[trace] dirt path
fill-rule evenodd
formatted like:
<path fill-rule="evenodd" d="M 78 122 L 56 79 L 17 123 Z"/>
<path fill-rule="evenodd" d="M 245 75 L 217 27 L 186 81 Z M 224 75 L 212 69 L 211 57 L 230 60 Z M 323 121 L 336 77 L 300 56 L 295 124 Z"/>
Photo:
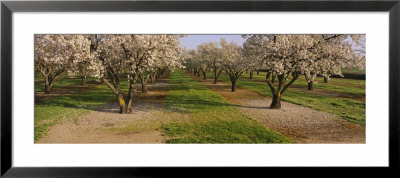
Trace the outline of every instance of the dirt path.
<path fill-rule="evenodd" d="M 208 79 L 204 81 L 202 77 L 198 77 L 188 73 L 186 73 L 205 85 L 210 89 L 223 97 L 237 107 L 241 111 L 247 114 L 270 128 L 291 138 L 298 143 L 365 143 L 365 126 L 362 126 L 348 122 L 331 114 L 319 111 L 282 101 L 282 109 L 277 110 L 268 108 L 271 102 L 271 98 L 263 96 L 257 93 L 238 87 L 236 88 L 236 92 L 231 92 L 231 87 L 230 83 L 219 82 L 216 86 L 212 83 L 213 79 Z"/>
<path fill-rule="evenodd" d="M 164 101 L 166 96 L 169 83 L 167 73 L 160 78 L 156 84 L 148 86 L 149 91 L 144 94 L 140 92 L 135 92 L 132 114 L 119 114 L 119 104 L 115 101 L 105 104 L 89 114 L 82 116 L 78 119 L 71 118 L 52 127 L 46 136 L 36 143 L 164 143 L 166 139 L 162 136 L 160 131 L 155 129 L 160 122 L 164 119 L 163 116 Z M 139 84 L 136 88 L 141 88 Z"/>

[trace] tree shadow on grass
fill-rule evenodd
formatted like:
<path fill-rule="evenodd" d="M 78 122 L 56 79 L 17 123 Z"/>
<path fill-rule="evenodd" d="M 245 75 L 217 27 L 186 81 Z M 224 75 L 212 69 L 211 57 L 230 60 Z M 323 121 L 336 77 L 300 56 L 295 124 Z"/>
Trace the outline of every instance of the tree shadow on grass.
<path fill-rule="evenodd" d="M 230 104 L 232 103 L 221 102 L 211 101 L 199 99 L 183 99 L 185 100 L 169 101 L 167 108 L 173 111 L 181 112 L 186 113 L 189 111 L 196 111 L 209 110 L 210 108 L 221 109 L 218 107 L 238 107 L 243 108 L 264 109 L 269 109 L 269 107 L 252 106 L 246 105 Z"/>

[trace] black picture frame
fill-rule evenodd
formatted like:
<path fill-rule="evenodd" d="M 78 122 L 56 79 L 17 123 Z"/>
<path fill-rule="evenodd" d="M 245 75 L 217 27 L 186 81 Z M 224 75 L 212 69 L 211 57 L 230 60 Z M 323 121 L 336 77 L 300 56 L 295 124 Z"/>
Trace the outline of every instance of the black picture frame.
<path fill-rule="evenodd" d="M 146 11 L 174 12 L 197 11 L 218 11 L 233 12 L 237 11 L 260 12 L 266 11 L 279 12 L 285 11 L 308 12 L 318 11 L 323 12 L 389 12 L 389 97 L 389 167 L 364 168 L 344 169 L 368 175 L 370 171 L 395 171 L 399 166 L 399 140 L 400 130 L 399 121 L 400 115 L 399 111 L 400 91 L 400 47 L 400 1 L 312 1 L 301 0 L 303 1 L 1 1 L 1 8 L 1 176 L 8 177 L 111 177 L 154 176 L 177 176 L 184 172 L 189 172 L 196 175 L 207 175 L 212 171 L 217 171 L 224 174 L 241 172 L 244 168 L 184 168 L 159 167 L 155 168 L 123 167 L 94 167 L 54 168 L 50 167 L 44 168 L 29 168 L 13 167 L 12 162 L 12 59 L 12 24 L 13 12 L 118 12 L 135 11 L 139 12 Z M 265 173 L 267 168 L 251 168 L 246 174 Z M 296 169 L 296 174 L 308 174 L 310 168 L 301 169 L 293 168 L 287 169 Z M 332 168 L 317 168 L 321 169 L 328 169 L 330 175 L 341 175 L 341 171 L 329 170 Z M 290 173 L 294 171 L 288 171 L 275 167 L 280 172 Z"/>

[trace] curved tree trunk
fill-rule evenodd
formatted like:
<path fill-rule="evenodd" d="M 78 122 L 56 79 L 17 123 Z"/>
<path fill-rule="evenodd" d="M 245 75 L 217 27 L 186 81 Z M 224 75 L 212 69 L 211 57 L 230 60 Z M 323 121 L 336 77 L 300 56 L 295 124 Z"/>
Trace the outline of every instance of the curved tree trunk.
<path fill-rule="evenodd" d="M 272 78 L 271 82 L 274 83 L 275 83 L 276 74 L 272 74 Z"/>
<path fill-rule="evenodd" d="M 206 72 L 204 71 L 202 71 L 203 76 L 203 80 L 206 80 L 207 79 Z"/>

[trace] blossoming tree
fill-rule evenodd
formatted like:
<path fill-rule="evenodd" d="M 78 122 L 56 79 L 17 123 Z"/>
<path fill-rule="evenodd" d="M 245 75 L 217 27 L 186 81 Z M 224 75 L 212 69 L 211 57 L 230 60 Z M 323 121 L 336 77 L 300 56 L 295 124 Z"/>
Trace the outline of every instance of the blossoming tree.
<path fill-rule="evenodd" d="M 63 35 L 34 35 L 34 51 L 35 69 L 41 73 L 44 79 L 45 83 L 45 93 L 50 93 L 54 81 L 59 75 L 65 71 L 68 65 L 68 61 L 73 55 L 71 48 L 71 43 L 66 40 Z"/>
<path fill-rule="evenodd" d="M 253 38 L 258 38 L 250 45 L 257 54 L 265 59 L 265 64 L 268 70 L 267 74 L 266 81 L 273 95 L 273 99 L 270 107 L 277 109 L 281 108 L 280 98 L 284 93 L 294 82 L 300 75 L 306 75 L 313 76 L 321 72 L 317 70 L 320 67 L 328 67 L 331 63 L 326 61 L 335 61 L 337 57 L 344 59 L 349 59 L 352 54 L 348 47 L 340 43 L 347 37 L 340 35 L 242 35 L 250 41 Z M 269 78 L 269 77 L 273 72 L 277 75 L 278 83 L 275 87 Z"/>
<path fill-rule="evenodd" d="M 130 113 L 134 94 L 134 86 L 139 76 L 142 75 L 156 64 L 161 63 L 163 64 L 168 63 L 170 68 L 179 64 L 179 35 L 105 35 L 98 48 L 100 56 L 98 59 L 103 62 L 99 69 L 103 69 L 102 75 L 99 76 L 109 88 L 116 94 L 120 107 L 120 113 Z M 124 96 L 120 89 L 120 76 L 123 71 L 126 74 L 129 85 L 127 96 Z"/>
<path fill-rule="evenodd" d="M 243 73 L 247 68 L 248 67 L 248 63 L 243 57 L 243 51 L 242 47 L 233 42 L 228 43 L 224 38 L 221 38 L 220 42 L 221 50 L 220 48 L 220 53 L 222 61 L 222 65 L 226 73 L 230 78 L 231 84 L 231 91 L 234 92 L 235 90 L 237 80 Z"/>
<path fill-rule="evenodd" d="M 214 75 L 214 84 L 217 84 L 218 80 L 219 77 L 223 70 L 223 68 L 220 49 L 218 48 L 218 44 L 214 42 L 210 42 L 208 43 L 204 43 L 197 46 L 197 51 L 199 56 L 198 59 L 202 61 L 202 65 L 204 66 L 208 66 L 209 69 L 211 69 Z M 202 73 L 203 71 L 203 76 L 206 76 L 206 71 L 205 71 L 201 69 Z M 206 79 L 206 77 L 203 78 Z"/>
<path fill-rule="evenodd" d="M 86 80 L 88 76 L 94 77 L 99 76 L 100 72 L 96 66 L 99 64 L 96 64 L 98 56 L 97 49 L 97 41 L 100 37 L 96 35 L 67 35 L 70 40 L 69 41 L 72 47 L 71 48 L 73 55 L 68 62 L 67 75 L 74 77 L 79 76 L 82 80 L 82 85 L 86 87 Z"/>

